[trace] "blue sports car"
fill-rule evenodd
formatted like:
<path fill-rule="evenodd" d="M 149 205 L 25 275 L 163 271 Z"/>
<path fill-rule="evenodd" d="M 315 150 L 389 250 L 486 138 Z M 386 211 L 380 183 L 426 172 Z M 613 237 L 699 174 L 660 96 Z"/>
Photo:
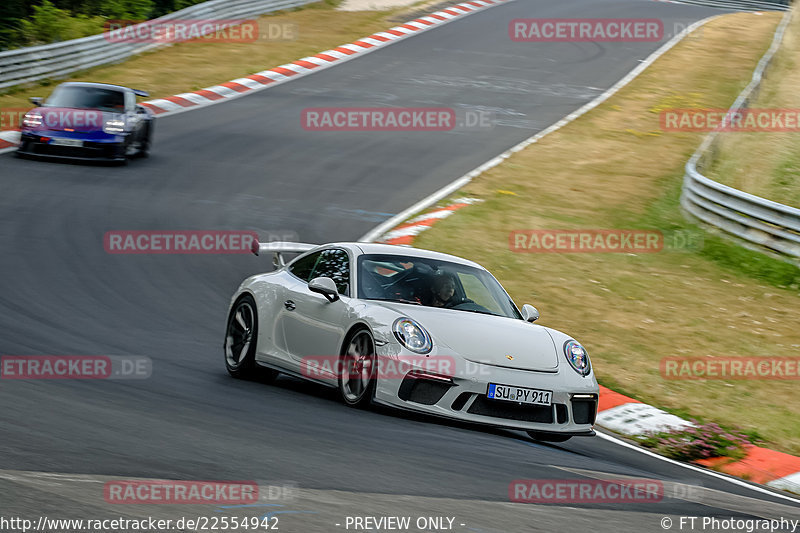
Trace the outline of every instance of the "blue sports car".
<path fill-rule="evenodd" d="M 22 120 L 20 144 L 18 155 L 89 160 L 117 161 L 125 164 L 131 157 L 147 157 L 151 145 L 155 118 L 151 110 L 137 103 L 136 96 L 147 97 L 148 93 L 116 85 L 94 83 L 71 82 L 60 84 L 45 102 L 40 98 L 30 98 L 37 107 L 27 113 Z"/>

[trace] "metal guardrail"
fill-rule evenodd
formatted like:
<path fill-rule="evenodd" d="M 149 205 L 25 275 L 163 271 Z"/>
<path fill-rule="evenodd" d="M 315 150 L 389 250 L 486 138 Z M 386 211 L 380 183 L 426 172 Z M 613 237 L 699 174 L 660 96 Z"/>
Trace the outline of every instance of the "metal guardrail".
<path fill-rule="evenodd" d="M 767 249 L 797 261 L 800 256 L 800 209 L 762 198 L 719 183 L 701 174 L 700 169 L 709 164 L 719 138 L 719 131 L 713 131 L 705 140 L 686 164 L 681 203 L 682 208 L 692 217 L 743 240 L 748 244 Z M 765 71 L 778 49 L 792 14 L 787 12 L 777 30 L 769 50 L 762 57 L 749 84 L 742 92 L 729 110 L 731 116 L 748 106 L 761 82 Z"/>
<path fill-rule="evenodd" d="M 779 11 L 788 10 L 790 6 L 789 0 L 673 0 L 681 3 L 728 9 L 740 10 Z"/>
<path fill-rule="evenodd" d="M 87 37 L 46 45 L 30 47 L 0 52 L 0 90 L 41 80 L 62 78 L 72 73 L 103 65 L 123 61 L 132 55 L 172 43 L 122 42 L 111 42 L 104 33 Z M 269 12 L 301 6 L 319 0 L 210 0 L 143 23 L 148 24 L 180 20 L 229 20 L 244 19 Z"/>

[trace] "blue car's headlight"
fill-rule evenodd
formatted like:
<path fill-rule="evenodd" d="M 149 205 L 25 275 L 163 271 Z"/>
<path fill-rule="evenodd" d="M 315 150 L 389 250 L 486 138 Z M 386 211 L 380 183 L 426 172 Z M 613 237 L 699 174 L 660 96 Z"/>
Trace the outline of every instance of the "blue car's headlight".
<path fill-rule="evenodd" d="M 25 114 L 22 122 L 24 127 L 37 127 L 41 126 L 43 121 L 43 117 L 41 113 L 35 110 L 33 110 Z"/>
<path fill-rule="evenodd" d="M 572 368 L 582 376 L 587 376 L 591 370 L 590 360 L 587 352 L 584 347 L 574 340 L 570 340 L 565 343 L 563 348 L 567 360 Z"/>
<path fill-rule="evenodd" d="M 103 127 L 103 131 L 108 134 L 116 134 L 123 133 L 125 129 L 125 121 L 123 120 L 111 119 L 113 120 L 106 120 Z"/>
<path fill-rule="evenodd" d="M 432 350 L 432 339 L 426 330 L 418 322 L 406 317 L 395 320 L 392 328 L 395 336 L 401 344 L 411 351 L 420 354 L 426 354 Z"/>

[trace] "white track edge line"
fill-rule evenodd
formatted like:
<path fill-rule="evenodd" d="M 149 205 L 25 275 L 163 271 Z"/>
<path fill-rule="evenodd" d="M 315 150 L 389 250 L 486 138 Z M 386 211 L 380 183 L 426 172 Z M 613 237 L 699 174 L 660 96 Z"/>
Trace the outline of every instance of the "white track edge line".
<path fill-rule="evenodd" d="M 616 437 L 600 432 L 596 432 L 596 436 L 600 438 L 624 447 L 632 449 L 644 454 L 678 466 L 724 480 L 736 485 L 792 502 L 796 504 L 800 503 L 800 500 L 760 486 L 752 484 L 738 478 L 719 473 L 715 471 L 703 468 L 690 464 L 681 462 L 665 457 L 643 448 L 629 443 Z"/>
<path fill-rule="evenodd" d="M 358 240 L 362 242 L 372 242 L 414 213 L 426 208 L 467 184 L 475 177 L 500 163 L 514 153 L 536 142 L 548 134 L 558 130 L 599 105 L 633 80 L 661 56 L 676 45 L 693 31 L 721 15 L 715 15 L 694 23 L 653 53 L 618 82 L 604 93 L 553 125 L 520 143 L 433 193 L 387 221 L 377 226 Z M 598 437 L 672 464 L 715 477 L 752 490 L 797 503 L 797 499 L 782 494 L 717 472 L 667 458 L 609 435 L 598 432 Z"/>
<path fill-rule="evenodd" d="M 486 171 L 496 166 L 516 152 L 521 150 L 534 143 L 549 134 L 560 129 L 602 103 L 634 79 L 659 58 L 682 40 L 693 31 L 710 21 L 723 15 L 714 15 L 693 23 L 649 56 L 613 86 L 593 100 L 545 129 L 512 147 L 433 193 L 386 221 L 380 224 L 357 240 L 361 242 L 372 242 L 388 231 L 414 214 L 428 207 L 469 183 L 474 178 Z"/>
<path fill-rule="evenodd" d="M 379 225 L 360 239 L 361 242 L 370 242 L 395 225 L 417 212 L 427 207 L 465 185 L 479 174 L 495 166 L 512 154 L 537 141 L 546 135 L 557 130 L 603 102 L 636 77 L 659 57 L 674 46 L 695 29 L 720 16 L 716 15 L 694 23 L 655 52 L 618 83 L 596 99 L 539 133 L 515 146 L 405 210 L 388 221 Z M 325 69 L 340 63 L 351 60 L 385 46 L 469 15 L 489 8 L 507 4 L 515 0 L 508 0 L 505 2 L 492 4 L 476 11 L 463 14 L 418 31 L 385 43 L 381 46 L 366 50 L 312 70 L 300 76 L 293 76 L 238 95 L 208 103 L 161 114 L 156 116 L 172 115 L 213 105 L 258 92 L 298 77 L 303 77 L 316 71 Z M 619 445 L 633 449 L 657 459 L 724 480 L 737 485 L 796 503 L 797 499 L 716 472 L 673 460 L 659 455 L 609 435 L 598 432 L 598 437 Z M 15 151 L 17 146 L 0 149 L 0 154 Z M 382 228 L 391 222 L 391 226 L 385 230 Z"/>

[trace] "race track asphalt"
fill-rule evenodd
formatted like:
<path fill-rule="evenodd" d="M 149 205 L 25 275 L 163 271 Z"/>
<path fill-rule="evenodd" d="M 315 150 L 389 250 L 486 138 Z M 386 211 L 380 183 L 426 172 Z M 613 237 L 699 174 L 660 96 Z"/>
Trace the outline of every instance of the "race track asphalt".
<path fill-rule="evenodd" d="M 384 220 L 595 98 L 664 43 L 512 43 L 507 25 L 513 18 L 661 18 L 668 34 L 720 10 L 642 0 L 517 0 L 464 18 L 318 73 L 230 102 L 158 119 L 153 155 L 123 168 L 0 158 L 0 354 L 146 355 L 154 361 L 150 380 L 0 381 L 0 515 L 30 517 L 182 516 L 190 510 L 200 514 L 280 512 L 283 532 L 337 531 L 347 514 L 452 515 L 458 530 L 484 532 L 553 530 L 660 531 L 662 515 L 799 517 L 798 505 L 644 455 L 595 436 L 552 446 L 528 442 L 521 433 L 483 430 L 385 410 L 359 411 L 345 408 L 331 391 L 283 377 L 274 385 L 234 380 L 225 373 L 221 350 L 228 299 L 243 278 L 269 268 L 268 259 L 245 255 L 110 255 L 102 247 L 106 230 L 252 229 L 262 235 L 292 231 L 307 243 L 356 239 Z M 101 480 L 134 478 L 256 480 L 264 484 L 292 484 L 297 497 L 276 507 L 236 509 L 109 505 L 103 501 Z M 508 503 L 508 484 L 515 479 L 599 478 L 633 476 L 704 486 L 702 503 L 673 498 L 647 504 L 531 505 Z M 300 127 L 301 110 L 312 107 L 369 107 L 386 105 L 488 111 L 498 122 L 492 128 L 443 132 L 313 132 Z"/>

